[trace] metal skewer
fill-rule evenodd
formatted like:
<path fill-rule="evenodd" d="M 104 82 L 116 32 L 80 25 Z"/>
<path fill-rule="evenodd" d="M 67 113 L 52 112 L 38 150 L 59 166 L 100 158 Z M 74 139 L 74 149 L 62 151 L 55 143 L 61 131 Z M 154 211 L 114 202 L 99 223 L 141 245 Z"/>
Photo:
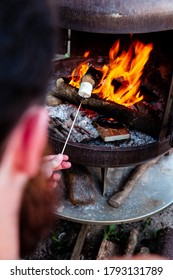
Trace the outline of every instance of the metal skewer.
<path fill-rule="evenodd" d="M 66 140 L 62 150 L 61 154 L 63 154 L 66 147 L 68 141 L 73 128 L 78 115 L 80 109 L 82 104 L 82 99 L 81 101 L 78 108 L 74 119 L 72 125 L 70 129 Z"/>

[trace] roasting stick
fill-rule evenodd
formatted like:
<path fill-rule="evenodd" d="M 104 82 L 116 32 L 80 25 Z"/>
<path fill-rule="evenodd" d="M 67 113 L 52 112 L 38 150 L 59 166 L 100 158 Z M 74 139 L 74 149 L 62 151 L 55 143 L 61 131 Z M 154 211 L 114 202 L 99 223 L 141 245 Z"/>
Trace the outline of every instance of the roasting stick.
<path fill-rule="evenodd" d="M 61 154 L 63 154 L 65 149 L 71 133 L 74 126 L 76 120 L 84 98 L 90 98 L 91 96 L 91 94 L 96 82 L 94 78 L 89 74 L 86 73 L 83 77 L 82 77 L 80 86 L 78 91 L 78 95 L 82 97 L 81 101 L 78 108 L 73 122 L 69 132 L 63 148 Z"/>
<path fill-rule="evenodd" d="M 82 99 L 77 110 L 76 114 L 71 127 L 68 134 L 67 138 L 63 147 L 61 154 L 63 154 L 65 150 L 66 146 L 70 136 L 75 123 L 80 109 L 82 104 L 82 100 L 84 99 Z"/>

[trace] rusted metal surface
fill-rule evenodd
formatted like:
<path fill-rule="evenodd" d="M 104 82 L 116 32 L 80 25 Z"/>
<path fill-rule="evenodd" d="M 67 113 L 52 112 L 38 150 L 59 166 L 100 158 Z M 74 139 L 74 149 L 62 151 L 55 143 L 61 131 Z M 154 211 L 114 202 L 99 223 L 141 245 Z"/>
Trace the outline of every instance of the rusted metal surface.
<path fill-rule="evenodd" d="M 71 162 L 75 163 L 79 163 L 87 166 L 104 167 L 118 167 L 139 164 L 156 157 L 165 153 L 171 149 L 169 142 L 169 138 L 161 142 L 159 141 L 153 143 L 144 145 L 140 145 L 135 147 L 123 148 L 113 148 L 101 146 L 91 145 L 80 143 L 68 142 L 66 149 L 66 154 L 68 154 Z M 49 142 L 55 153 L 60 153 L 63 147 L 64 142 L 55 137 L 50 134 L 49 137 Z"/>
<path fill-rule="evenodd" d="M 127 199 L 126 203 L 122 204 L 120 208 L 113 208 L 107 203 L 108 197 L 103 197 L 102 192 L 101 173 L 98 168 L 91 167 L 90 170 L 95 177 L 95 187 L 97 191 L 97 198 L 95 204 L 83 205 L 77 207 L 71 203 L 67 197 L 61 202 L 61 206 L 55 210 L 55 214 L 62 218 L 73 221 L 81 223 L 97 224 L 110 224 L 114 223 L 118 224 L 123 223 L 127 223 L 141 220 L 154 214 L 164 209 L 173 203 L 173 190 L 172 186 L 173 174 L 173 154 L 172 154 L 168 156 L 163 156 L 162 160 L 157 163 L 149 168 L 141 177 L 139 181 L 135 183 L 135 186 L 132 192 Z M 115 177 L 111 180 L 115 183 L 110 187 L 114 188 L 116 184 L 116 176 L 117 174 L 116 169 L 120 169 L 115 167 Z M 117 186 L 119 189 L 122 185 L 121 184 Z M 123 169 L 125 173 L 127 167 Z M 112 174 L 113 177 L 113 171 Z"/>
<path fill-rule="evenodd" d="M 69 1 L 61 0 L 57 0 L 57 9 L 59 13 L 59 23 L 61 27 L 79 31 L 93 32 L 98 33 L 141 33 L 159 31 L 168 30 L 173 29 L 173 2 L 169 0 L 150 0 L 146 1 L 130 0 L 112 0 L 108 1 L 104 0 L 91 0 L 81 1 L 67 0 Z"/>

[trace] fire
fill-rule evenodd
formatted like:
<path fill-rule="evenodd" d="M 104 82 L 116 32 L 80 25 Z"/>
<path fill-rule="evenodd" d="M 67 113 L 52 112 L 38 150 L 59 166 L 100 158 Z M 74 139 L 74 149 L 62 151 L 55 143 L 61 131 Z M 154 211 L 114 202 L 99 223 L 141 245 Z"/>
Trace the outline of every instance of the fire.
<path fill-rule="evenodd" d="M 153 48 L 153 43 L 146 44 L 133 39 L 128 50 L 124 50 L 120 52 L 120 40 L 117 40 L 111 48 L 109 52 L 109 64 L 98 68 L 94 67 L 98 70 L 102 72 L 102 78 L 99 84 L 93 91 L 93 93 L 97 94 L 100 98 L 111 101 L 129 107 L 143 99 L 143 95 L 140 95 L 140 90 L 141 78 L 143 71 L 145 65 L 149 58 L 150 53 Z M 90 65 L 86 62 L 82 63 L 72 72 L 71 76 L 71 80 L 69 84 L 77 88 L 80 86 L 80 81 L 83 76 L 87 71 Z M 86 55 L 85 56 L 89 55 L 89 51 Z"/>
<path fill-rule="evenodd" d="M 91 51 L 86 51 L 84 54 L 84 58 L 87 58 L 89 56 L 90 52 Z"/>

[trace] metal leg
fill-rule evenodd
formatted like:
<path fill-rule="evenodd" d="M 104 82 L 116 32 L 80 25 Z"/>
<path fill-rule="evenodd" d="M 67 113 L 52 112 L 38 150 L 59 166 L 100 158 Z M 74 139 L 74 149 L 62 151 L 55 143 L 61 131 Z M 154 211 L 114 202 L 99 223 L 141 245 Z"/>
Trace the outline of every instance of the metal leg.
<path fill-rule="evenodd" d="M 101 167 L 101 175 L 103 187 L 103 196 L 105 196 L 107 191 L 106 183 L 106 179 L 108 170 L 107 166 L 106 168 Z"/>

